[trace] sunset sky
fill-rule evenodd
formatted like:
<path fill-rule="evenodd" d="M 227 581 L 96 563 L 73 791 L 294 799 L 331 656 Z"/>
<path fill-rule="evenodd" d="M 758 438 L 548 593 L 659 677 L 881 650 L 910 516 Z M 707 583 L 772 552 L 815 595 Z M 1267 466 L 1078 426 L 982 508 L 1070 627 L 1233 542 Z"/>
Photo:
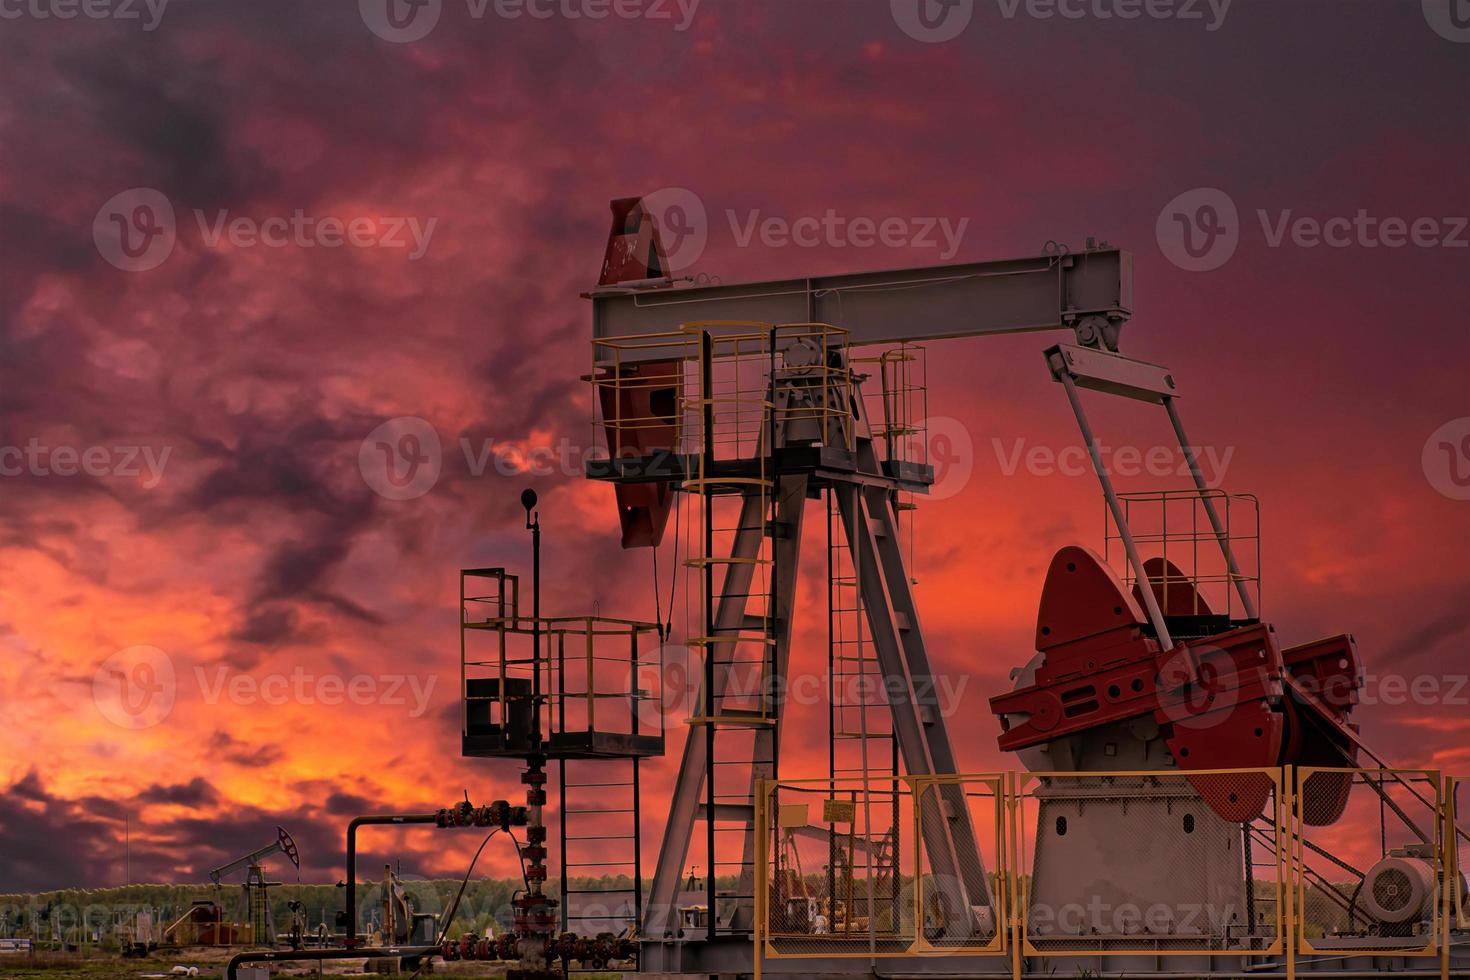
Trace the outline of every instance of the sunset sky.
<path fill-rule="evenodd" d="M 123 884 L 126 819 L 133 881 L 191 881 L 287 827 L 301 847 L 304 882 L 340 879 L 344 823 L 354 814 L 521 796 L 514 765 L 459 758 L 457 569 L 491 564 L 530 570 L 518 493 L 533 485 L 542 497 L 547 611 L 654 618 L 650 553 L 620 550 L 611 489 L 568 474 L 514 472 L 537 448 L 590 445 L 590 305 L 614 197 L 687 188 L 706 210 L 708 243 L 687 270 L 734 281 L 1012 257 L 1100 238 L 1134 253 L 1136 314 L 1121 335 L 1124 353 L 1172 368 L 1191 438 L 1226 462 L 1223 486 L 1261 498 L 1264 612 L 1285 645 L 1352 631 L 1371 679 L 1355 718 L 1369 742 L 1396 763 L 1470 775 L 1470 314 L 1470 41 L 1434 0 L 1250 0 L 1196 5 L 1201 18 L 1099 16 L 1115 3 L 1062 4 L 1080 17 L 1039 16 L 1054 5 L 975 0 L 972 20 L 950 41 L 919 40 L 884 0 L 715 0 L 630 4 L 637 16 L 589 18 L 584 0 L 544 4 L 545 19 L 449 0 L 424 38 L 396 38 L 372 0 L 194 0 L 132 5 L 140 16 L 58 18 L 51 0 L 0 1 L 0 643 L 0 891 Z M 945 421 L 971 475 L 918 511 L 917 595 L 936 667 L 967 682 L 950 728 L 965 770 L 1011 768 L 986 702 L 1032 654 L 1036 603 L 1050 555 L 1067 543 L 1101 547 L 1103 507 L 1092 475 L 1007 465 L 1018 447 L 1057 453 L 1080 439 L 1040 353 L 1062 335 L 1030 334 L 929 344 L 928 413 Z M 424 419 L 443 445 L 441 473 L 423 495 L 395 501 L 371 486 L 359 452 L 377 426 L 401 416 Z M 139 646 L 160 650 L 177 683 L 168 713 L 139 729 L 118 724 L 98 697 L 110 657 Z M 828 214 L 954 232 L 867 245 L 840 234 L 808 245 L 746 238 L 752 224 Z M 1195 271 L 1168 233 L 1173 202 L 1218 201 L 1222 191 L 1236 248 L 1218 267 Z M 459 875 L 475 840 L 384 832 L 364 838 L 366 867 L 395 855 L 417 875 Z M 1114 447 L 1168 445 L 1163 414 L 1090 401 L 1100 440 Z M 174 212 L 165 254 L 121 252 L 113 219 L 163 198 Z M 270 677 L 369 678 L 368 704 L 263 696 Z M 797 671 L 823 662 L 820 566 L 807 565 Z M 648 765 L 649 801 L 662 801 L 686 726 L 671 718 L 669 756 Z M 825 774 L 819 737 L 783 753 L 785 776 Z M 1385 677 L 1417 679 L 1430 695 L 1402 704 Z M 666 810 L 647 805 L 647 871 Z M 501 460 L 477 473 L 460 440 Z M 1125 490 L 1182 482 L 1122 478 Z"/>

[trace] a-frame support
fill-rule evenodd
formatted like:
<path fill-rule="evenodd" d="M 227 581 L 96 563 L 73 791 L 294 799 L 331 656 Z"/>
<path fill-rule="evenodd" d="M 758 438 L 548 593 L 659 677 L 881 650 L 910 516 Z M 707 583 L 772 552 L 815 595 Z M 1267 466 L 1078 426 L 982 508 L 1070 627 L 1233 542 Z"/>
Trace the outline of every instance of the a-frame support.
<path fill-rule="evenodd" d="M 823 472 L 820 479 L 837 495 L 845 535 L 861 586 L 861 596 L 888 695 L 899 751 L 908 775 L 952 774 L 958 770 L 920 627 L 916 605 L 899 546 L 892 487 L 876 457 L 868 428 L 861 416 L 861 397 L 855 394 L 851 401 L 858 423 L 856 472 L 849 474 Z M 705 796 L 710 740 L 697 729 L 686 739 L 667 825 L 654 876 L 643 935 L 653 941 L 679 937 L 678 885 L 698 819 L 744 824 L 739 894 L 753 899 L 756 887 L 754 863 L 754 780 L 775 778 L 781 715 L 778 705 L 770 724 L 756 731 L 749 806 L 716 804 L 712 813 Z M 989 885 L 969 809 L 960 784 L 940 784 L 924 796 L 919 821 L 930 871 L 944 908 L 947 937 L 966 938 L 994 928 Z M 773 681 L 776 692 L 787 690 L 792 614 L 799 561 L 802 517 L 810 484 L 809 476 L 788 474 L 777 478 L 777 514 L 773 529 L 777 584 Z M 745 499 L 727 570 L 714 621 L 715 629 L 736 630 L 743 620 L 761 533 L 761 495 L 751 492 Z M 699 705 L 714 704 L 734 678 L 730 667 L 713 671 L 714 698 L 700 691 Z M 753 926 L 754 902 L 742 899 L 727 932 L 746 932 Z M 715 938 L 717 908 L 710 902 L 708 938 Z M 772 403 L 784 403 L 778 392 Z"/>

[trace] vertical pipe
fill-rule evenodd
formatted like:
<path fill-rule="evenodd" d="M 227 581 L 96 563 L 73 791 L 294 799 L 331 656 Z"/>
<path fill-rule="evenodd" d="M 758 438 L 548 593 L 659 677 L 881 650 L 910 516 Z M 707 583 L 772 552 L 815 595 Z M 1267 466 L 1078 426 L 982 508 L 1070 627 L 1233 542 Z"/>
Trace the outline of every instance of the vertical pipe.
<path fill-rule="evenodd" d="M 557 643 L 556 680 L 554 689 L 556 700 L 557 731 L 566 731 L 565 656 L 565 648 L 566 636 L 564 632 L 557 632 L 556 637 Z M 589 730 L 591 726 L 589 721 Z"/>
<path fill-rule="evenodd" d="M 560 872 L 559 876 L 560 886 L 560 930 L 563 934 L 569 931 L 569 903 L 568 892 L 569 878 L 567 864 L 567 826 L 568 816 L 566 807 L 567 793 L 566 768 L 567 759 L 558 759 L 558 776 L 559 800 L 562 808 L 559 823 L 559 836 L 560 846 L 559 853 Z"/>
<path fill-rule="evenodd" d="M 528 514 L 528 525 L 532 532 L 533 560 L 533 594 L 532 653 L 531 662 L 533 686 L 532 709 L 532 752 L 540 756 L 542 737 L 541 714 L 541 570 L 541 531 L 538 514 Z"/>
<path fill-rule="evenodd" d="M 827 509 L 827 537 L 828 665 L 828 741 L 829 787 L 835 791 L 836 773 L 837 691 L 835 614 L 836 590 L 835 581 L 833 525 L 833 494 L 837 492 L 834 487 L 829 487 L 824 498 Z M 827 917 L 829 930 L 835 926 L 835 870 L 836 854 L 835 823 L 828 823 L 827 893 L 828 901 Z"/>
<path fill-rule="evenodd" d="M 707 923 L 707 940 L 716 940 L 716 840 L 715 807 L 716 800 L 715 727 L 714 657 L 717 651 L 714 642 L 713 569 L 711 561 L 714 550 L 713 511 L 713 495 L 708 484 L 702 484 L 700 488 L 704 496 L 704 608 L 705 662 L 704 666 L 706 766 Z M 701 400 L 703 404 L 703 458 L 700 477 L 708 479 L 714 463 L 713 348 L 711 334 L 706 329 L 701 336 Z"/>
<path fill-rule="evenodd" d="M 634 893 L 634 924 L 641 935 L 642 929 L 642 914 L 643 906 L 641 864 L 641 812 L 640 759 L 636 756 L 631 759 L 632 771 L 632 801 L 634 830 L 633 837 Z"/>
<path fill-rule="evenodd" d="M 461 570 L 459 586 L 459 610 L 461 614 L 461 623 L 459 633 L 460 656 L 459 673 L 459 691 L 461 699 L 461 728 L 462 740 L 468 733 L 468 699 L 467 694 L 465 656 L 466 652 L 465 605 L 465 573 Z"/>
<path fill-rule="evenodd" d="M 633 837 L 632 841 L 633 855 L 634 911 L 633 924 L 636 933 L 642 933 L 641 819 L 641 789 L 639 783 L 639 758 L 635 754 L 631 760 L 631 777 Z M 630 628 L 630 733 L 636 738 L 640 733 L 639 711 L 641 703 L 638 684 L 640 663 L 639 630 L 636 626 Z M 677 575 L 676 568 L 670 574 Z"/>
<path fill-rule="evenodd" d="M 1198 493 L 1221 549 L 1247 618 L 1258 619 L 1258 611 L 1235 560 L 1226 529 L 1210 497 L 1200 469 L 1195 451 L 1188 441 L 1172 397 L 1165 396 L 1162 400 L 1183 453 L 1185 457 Z"/>
<path fill-rule="evenodd" d="M 779 551 L 776 545 L 779 495 L 783 489 L 777 466 L 777 412 L 776 367 L 777 327 L 773 325 L 769 333 L 767 388 L 769 403 L 766 445 L 769 461 L 769 471 L 762 462 L 762 478 L 768 481 L 768 505 L 765 528 L 769 531 L 770 569 L 765 614 L 765 639 L 774 638 L 779 632 L 777 621 L 780 611 L 778 605 Z M 784 690 L 776 676 L 776 667 L 780 653 L 772 642 L 761 647 L 767 659 L 763 666 L 765 697 L 770 723 L 775 726 L 781 710 L 780 700 Z M 780 740 L 773 736 L 771 742 L 771 777 L 778 778 Z M 752 758 L 755 766 L 753 747 Z"/>
<path fill-rule="evenodd" d="M 587 729 L 590 733 L 596 729 L 595 720 L 595 713 L 596 691 L 594 644 L 595 636 L 595 624 L 589 617 L 586 621 L 587 634 L 585 648 L 585 652 L 587 671 Z"/>
<path fill-rule="evenodd" d="M 1126 516 L 1101 459 L 1098 447 L 1080 401 L 1073 379 L 1064 368 L 1053 372 L 1063 386 L 1077 421 L 1109 508 L 1119 529 L 1119 535 L 1133 570 L 1147 611 L 1162 649 L 1172 649 L 1173 644 L 1134 541 Z"/>

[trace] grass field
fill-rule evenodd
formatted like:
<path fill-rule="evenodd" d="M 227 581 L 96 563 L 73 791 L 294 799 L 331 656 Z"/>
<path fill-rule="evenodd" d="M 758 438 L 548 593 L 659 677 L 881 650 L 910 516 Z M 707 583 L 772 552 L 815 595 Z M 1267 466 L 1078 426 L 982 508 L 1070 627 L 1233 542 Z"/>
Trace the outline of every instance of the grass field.
<path fill-rule="evenodd" d="M 116 955 L 97 953 L 58 953 L 38 952 L 33 955 L 6 955 L 0 958 L 0 976 L 8 980 L 138 980 L 145 977 L 169 976 L 174 966 L 197 966 L 199 980 L 216 980 L 222 976 L 231 951 L 207 949 L 185 950 L 173 952 L 157 952 L 145 959 L 124 959 Z M 318 964 L 300 963 L 272 964 L 272 976 L 293 977 L 362 975 L 363 960 L 343 960 Z M 434 976 L 489 978 L 504 976 L 504 967 L 479 962 L 434 963 L 432 972 Z M 579 980 L 616 980 L 621 974 L 578 974 Z"/>

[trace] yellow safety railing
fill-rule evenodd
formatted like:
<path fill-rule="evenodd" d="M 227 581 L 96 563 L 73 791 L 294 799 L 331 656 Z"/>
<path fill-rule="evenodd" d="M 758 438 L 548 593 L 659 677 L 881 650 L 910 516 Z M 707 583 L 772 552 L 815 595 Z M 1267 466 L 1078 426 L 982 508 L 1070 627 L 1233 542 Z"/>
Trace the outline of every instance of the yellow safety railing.
<path fill-rule="evenodd" d="M 1005 957 L 1018 980 L 1029 958 L 1150 956 L 1274 957 L 1286 973 L 1351 957 L 1436 957 L 1447 975 L 1453 931 L 1470 928 L 1470 898 L 1464 876 L 1470 844 L 1470 778 L 1446 777 L 1434 770 L 1287 767 L 1209 771 L 1017 772 L 948 776 L 759 781 L 756 797 L 756 961 L 787 958 Z M 948 901 L 935 884 L 922 830 L 931 792 L 960 786 L 990 888 L 988 925 L 956 935 Z M 1259 814 L 1244 822 L 1222 819 L 1204 802 L 1238 784 L 1238 795 L 1265 799 Z M 1124 813 L 1141 854 L 1150 853 L 1134 877 L 1119 855 L 1118 814 Z M 1116 863 L 1099 868 L 1095 834 L 1113 834 L 1108 852 Z M 1107 881 L 1110 900 L 1096 902 L 1097 882 Z M 1324 807 L 1324 795 L 1342 794 L 1342 808 Z M 953 818 L 953 792 L 940 811 Z"/>
<path fill-rule="evenodd" d="M 1391 953 L 1397 956 L 1439 956 L 1442 942 L 1442 882 L 1445 871 L 1444 794 L 1442 775 L 1433 770 L 1302 767 L 1295 769 L 1295 809 L 1292 827 L 1294 854 L 1298 955 Z M 1308 825 L 1307 787 L 1328 781 L 1328 787 L 1348 798 L 1340 816 L 1329 826 L 1315 827 Z M 1350 865 L 1363 876 L 1356 883 L 1342 880 L 1343 865 Z M 1378 841 L 1365 840 L 1360 829 L 1377 823 Z M 1329 878 L 1335 868 L 1338 881 Z M 1377 935 L 1369 934 L 1376 922 Z"/>
<path fill-rule="evenodd" d="M 1008 807 L 1013 784 L 1008 773 L 913 777 L 916 824 L 930 802 L 933 812 L 942 812 L 955 801 L 953 792 L 948 800 L 939 799 L 941 787 L 958 787 L 969 814 L 969 826 L 975 831 L 977 867 L 964 868 L 972 879 L 984 873 L 989 886 L 988 913 L 972 913 L 971 920 L 958 930 L 949 927 L 953 914 L 946 911 L 943 889 L 931 880 L 921 880 L 915 890 L 917 929 L 916 955 L 1005 955 L 1009 945 L 1009 895 L 1015 884 L 1007 828 Z M 924 834 L 918 833 L 914 842 L 918 855 L 916 867 L 932 868 Z M 968 860 L 969 854 L 959 854 L 960 860 Z"/>

